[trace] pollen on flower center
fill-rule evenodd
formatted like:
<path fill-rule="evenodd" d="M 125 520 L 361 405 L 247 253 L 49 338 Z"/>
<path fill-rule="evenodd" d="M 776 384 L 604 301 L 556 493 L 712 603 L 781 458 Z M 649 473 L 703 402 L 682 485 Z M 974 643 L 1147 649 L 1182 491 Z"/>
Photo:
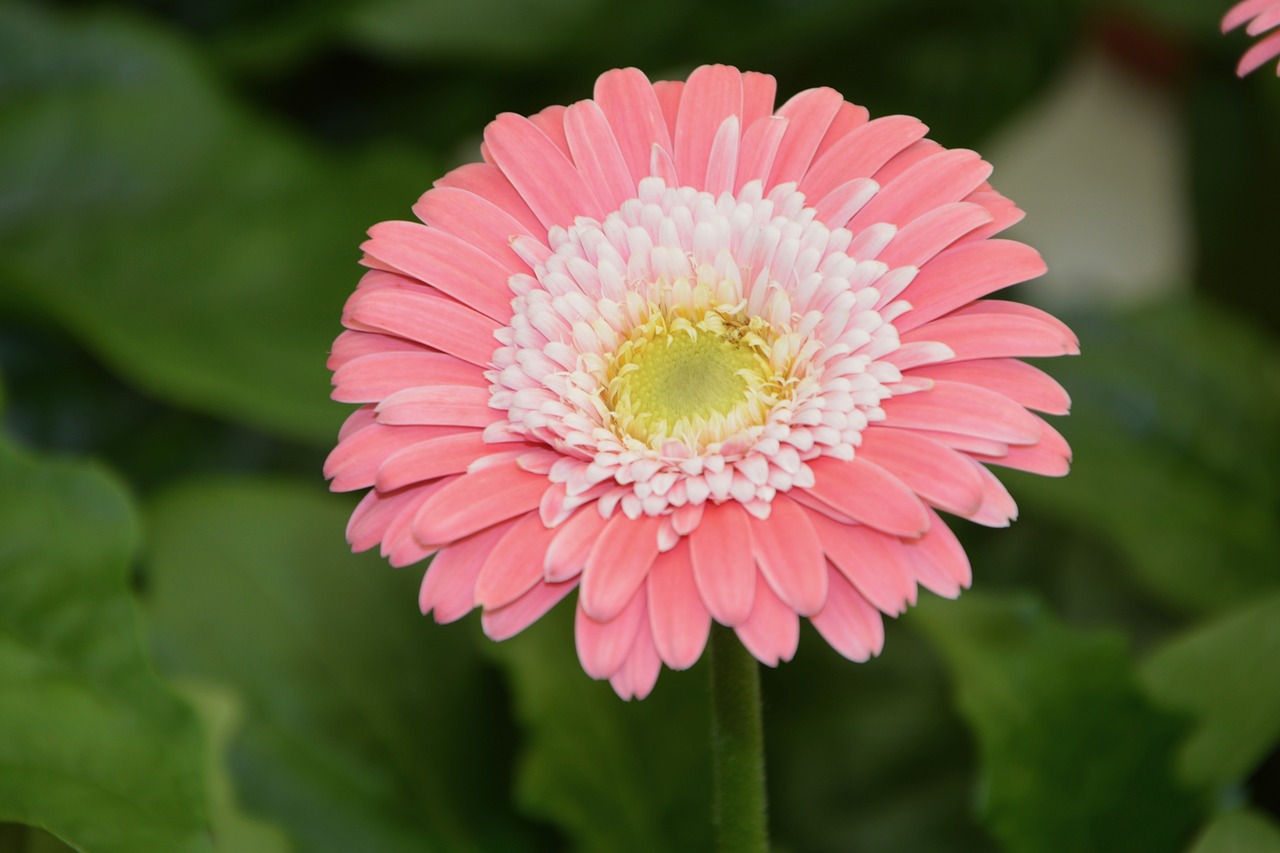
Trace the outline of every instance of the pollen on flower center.
<path fill-rule="evenodd" d="M 722 440 L 745 426 L 761 424 L 782 391 L 784 382 L 770 366 L 768 342 L 754 323 L 737 321 L 711 309 L 696 321 L 683 316 L 668 317 L 660 311 L 634 330 L 615 352 L 607 373 L 606 402 L 614 416 L 615 429 L 655 448 L 669 438 L 694 448 Z"/>

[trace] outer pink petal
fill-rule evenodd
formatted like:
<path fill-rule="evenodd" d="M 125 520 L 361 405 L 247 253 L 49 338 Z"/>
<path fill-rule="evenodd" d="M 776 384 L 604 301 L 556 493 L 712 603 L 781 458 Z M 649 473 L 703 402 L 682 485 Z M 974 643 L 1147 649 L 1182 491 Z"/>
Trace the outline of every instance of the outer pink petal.
<path fill-rule="evenodd" d="M 633 698 L 641 700 L 647 697 L 654 687 L 661 668 L 661 663 L 654 644 L 647 631 L 641 630 L 637 634 L 634 644 L 624 663 L 610 679 L 611 686 L 621 698 L 628 701 Z"/>
<path fill-rule="evenodd" d="M 530 513 L 516 522 L 488 555 L 477 577 L 474 592 L 476 605 L 488 610 L 499 608 L 511 603 L 542 581 L 544 554 L 555 532 L 543 526 L 537 514 Z"/>
<path fill-rule="evenodd" d="M 759 120 L 745 128 L 739 152 L 739 162 L 735 180 L 735 192 L 740 191 L 748 182 L 759 179 L 763 181 L 771 171 L 779 147 L 788 127 L 788 121 L 784 118 L 773 116 Z"/>
<path fill-rule="evenodd" d="M 631 597 L 623 608 L 609 620 L 597 620 L 589 616 L 583 605 L 581 593 L 575 619 L 575 642 L 580 662 L 587 674 L 596 679 L 610 678 L 622 665 L 636 638 L 637 632 L 648 634 L 646 594 L 641 591 Z"/>
<path fill-rule="evenodd" d="M 805 175 L 822 140 L 844 101 L 842 96 L 833 89 L 822 87 L 803 91 L 792 97 L 777 110 L 777 115 L 789 120 L 786 133 L 779 148 L 769 180 L 765 186 L 766 191 L 779 184 L 800 181 Z"/>
<path fill-rule="evenodd" d="M 333 480 L 330 487 L 333 491 L 348 491 L 369 487 L 375 484 L 378 469 L 389 456 L 417 443 L 459 433 L 463 428 L 440 426 L 390 426 L 373 423 L 344 437 L 329 455 L 324 466 L 324 477 Z"/>
<path fill-rule="evenodd" d="M 815 484 L 804 491 L 848 517 L 895 536 L 915 537 L 923 534 L 929 525 L 926 509 L 912 490 L 880 466 L 859 458 L 847 462 L 828 457 L 822 457 L 808 462 L 815 476 Z"/>
<path fill-rule="evenodd" d="M 414 443 L 387 456 L 378 469 L 376 487 L 381 491 L 391 491 L 405 486 L 451 474 L 462 473 L 477 459 L 503 449 L 503 445 L 486 444 L 480 430 L 469 430 L 450 435 L 434 437 Z M 406 427 L 411 430 L 422 428 Z"/>
<path fill-rule="evenodd" d="M 721 65 L 706 65 L 695 69 L 688 78 L 681 98 L 675 126 L 674 140 L 676 169 L 683 182 L 700 190 L 706 189 L 705 182 L 713 141 L 726 118 L 741 115 L 743 94 L 742 74 L 736 69 Z"/>
<path fill-rule="evenodd" d="M 744 646 L 761 662 L 772 667 L 793 658 L 799 642 L 799 619 L 795 611 L 781 601 L 761 575 L 756 575 L 756 586 L 751 613 L 747 619 L 735 629 Z"/>
<path fill-rule="evenodd" d="M 564 123 L 567 107 L 560 105 L 552 105 L 528 117 L 530 122 L 552 141 L 564 156 L 572 158 Z"/>
<path fill-rule="evenodd" d="M 424 544 L 443 544 L 452 542 L 498 523 L 535 510 L 543 493 L 549 485 L 545 476 L 527 473 L 511 461 L 482 468 L 459 477 L 435 494 L 420 510 L 414 520 L 414 532 Z"/>
<path fill-rule="evenodd" d="M 848 227 L 854 232 L 877 222 L 889 222 L 901 226 L 941 205 L 960 201 L 970 192 L 983 183 L 993 169 L 974 152 L 962 149 L 942 151 L 918 163 L 885 185 L 880 193 L 851 220 Z"/>
<path fill-rule="evenodd" d="M 1232 7 L 1226 14 L 1221 22 L 1222 32 L 1228 32 L 1276 5 L 1276 0 L 1243 0 Z"/>
<path fill-rule="evenodd" d="M 333 344 L 326 365 L 329 370 L 335 371 L 354 360 L 371 355 L 399 352 L 428 352 L 427 347 L 398 337 L 358 330 L 344 330 L 338 335 Z"/>
<path fill-rule="evenodd" d="M 443 353 L 417 350 L 373 353 L 348 361 L 334 371 L 333 380 L 335 388 L 332 397 L 339 402 L 354 403 L 376 402 L 399 390 L 431 384 L 468 385 L 487 389 L 489 384 L 481 367 Z M 368 337 L 388 338 L 378 335 L 364 335 Z"/>
<path fill-rule="evenodd" d="M 622 152 L 606 117 L 599 105 L 587 99 L 570 106 L 566 112 L 564 126 L 568 145 L 576 165 L 593 193 L 603 206 L 610 210 L 618 209 L 622 203 L 636 194 L 636 183 L 632 178 Z"/>
<path fill-rule="evenodd" d="M 635 595 L 637 589 L 641 587 L 658 553 L 657 537 L 660 520 L 646 516 L 633 520 L 618 512 L 611 519 L 592 546 L 584 569 L 579 601 L 581 607 L 592 619 L 607 622 L 615 618 Z"/>
<path fill-rule="evenodd" d="M 1280 55 L 1280 32 L 1276 32 L 1259 41 L 1244 53 L 1237 66 L 1237 75 L 1242 77 L 1250 73 L 1259 67 Z M 1280 65 L 1277 65 L 1277 75 L 1280 76 Z"/>
<path fill-rule="evenodd" d="M 444 351 L 477 365 L 488 366 L 498 345 L 492 334 L 500 327 L 493 320 L 461 304 L 423 292 L 400 290 L 376 290 L 366 293 L 357 292 L 351 307 L 351 318 L 362 326 L 407 338 Z"/>
<path fill-rule="evenodd" d="M 542 617 L 574 589 L 578 586 L 577 578 L 569 581 L 558 583 L 538 583 L 513 602 L 495 610 L 487 610 L 482 613 L 482 629 L 491 640 L 502 641 L 516 635 Z"/>
<path fill-rule="evenodd" d="M 1018 510 L 1015 502 L 1004 485 L 983 465 L 975 461 L 973 463 L 984 483 L 984 503 L 977 513 L 967 516 L 970 521 L 990 527 L 1006 527 L 1017 518 Z"/>
<path fill-rule="evenodd" d="M 883 647 L 884 633 L 881 613 L 867 601 L 834 566 L 828 565 L 829 593 L 824 609 L 810 619 L 811 623 L 835 650 L 847 658 L 858 662 L 862 662 L 879 653 Z"/>
<path fill-rule="evenodd" d="M 679 108 L 685 85 L 684 81 L 658 81 L 653 84 L 654 93 L 660 105 L 664 121 L 666 125 L 671 138 L 674 140 Z M 674 162 L 674 148 L 669 150 L 672 155 L 672 162 Z"/>
<path fill-rule="evenodd" d="M 435 182 L 437 188 L 452 188 L 467 191 L 487 200 L 520 222 L 529 235 L 545 235 L 546 230 L 516 189 L 497 166 L 487 163 L 471 163 L 453 170 Z M 540 238 L 545 243 L 545 236 Z"/>
<path fill-rule="evenodd" d="M 971 582 L 971 570 L 967 555 L 951 530 L 936 514 L 932 514 L 930 531 L 918 540 L 903 542 L 903 553 L 909 561 L 917 581 L 923 586 L 938 595 L 948 598 L 956 598 L 963 588 L 968 588 Z"/>
<path fill-rule="evenodd" d="M 771 115 L 773 111 L 776 94 L 776 79 L 771 75 L 750 71 L 742 73 L 742 99 L 741 126 L 744 130 L 756 122 Z"/>
<path fill-rule="evenodd" d="M 980 461 L 1052 477 L 1064 476 L 1069 472 L 1072 455 L 1068 444 L 1058 431 L 1046 423 L 1042 423 L 1040 440 L 1034 445 L 1010 447 L 1006 453 L 992 456 L 977 455 L 973 457 Z"/>
<path fill-rule="evenodd" d="M 867 123 L 869 116 L 868 110 L 861 106 L 844 101 L 840 105 L 835 116 L 817 149 L 813 160 L 815 164 L 829 150 L 852 131 Z"/>
<path fill-rule="evenodd" d="M 707 609 L 716 620 L 731 627 L 741 624 L 750 614 L 754 594 L 756 569 L 752 551 L 752 539 L 749 518 L 739 502 L 732 501 L 724 504 L 707 506 L 699 526 L 690 536 L 691 557 L 696 584 Z"/>
<path fill-rule="evenodd" d="M 899 539 L 879 532 L 862 525 L 845 525 L 815 514 L 813 520 L 828 558 L 861 593 L 872 604 L 887 614 L 896 615 L 905 611 L 916 599 L 915 576 Z"/>
<path fill-rule="evenodd" d="M 377 421 L 382 424 L 429 425 L 484 427 L 503 418 L 503 412 L 489 407 L 490 394 L 487 390 L 469 386 L 434 385 L 407 389 L 392 394 L 376 406 Z"/>
<path fill-rule="evenodd" d="M 635 185 L 649 174 L 652 148 L 655 144 L 669 152 L 672 148 L 668 129 L 663 117 L 662 108 L 647 77 L 639 69 L 628 68 L 606 72 L 595 83 L 594 97 L 612 128 Z"/>
<path fill-rule="evenodd" d="M 1038 368 L 1014 358 L 992 358 L 930 365 L 912 370 L 910 375 L 981 386 L 1000 393 L 1025 407 L 1050 414 L 1066 415 L 1070 407 L 1070 397 L 1058 382 Z"/>
<path fill-rule="evenodd" d="M 913 309 L 894 322 L 900 333 L 905 333 L 927 322 L 999 289 L 1042 275 L 1047 268 L 1038 252 L 1025 244 L 1006 240 L 994 239 L 961 243 L 944 251 L 927 263 L 903 293 L 903 298 L 912 304 Z"/>
<path fill-rule="evenodd" d="M 1010 444 L 1032 444 L 1039 439 L 1041 421 L 1007 397 L 982 387 L 946 381 L 936 381 L 932 390 L 895 397 L 885 401 L 882 406 L 886 414 L 883 426 L 899 428 L 935 430 L 976 436 Z"/>
<path fill-rule="evenodd" d="M 529 272 L 528 267 L 510 247 L 511 237 L 518 235 L 534 237 L 527 227 L 507 211 L 487 199 L 463 189 L 442 186 L 427 191 L 413 207 L 413 211 L 425 224 L 453 235 L 470 244 L 500 264 L 513 271 Z"/>
<path fill-rule="evenodd" d="M 373 490 L 366 494 L 353 512 L 346 529 L 346 538 L 354 552 L 359 552 L 369 549 L 383 540 L 388 528 L 400 513 L 418 498 L 420 490 L 408 489 L 399 492 L 384 494 Z"/>
<path fill-rule="evenodd" d="M 508 322 L 512 315 L 510 290 L 506 286 L 507 279 L 519 268 L 499 262 L 470 243 L 443 230 L 412 222 L 389 221 L 380 223 L 369 229 L 370 239 L 360 246 L 363 251 L 410 276 L 431 285 L 491 318 L 503 323 Z"/>
<path fill-rule="evenodd" d="M 900 335 L 903 343 L 926 340 L 944 343 L 952 349 L 956 361 L 1002 357 L 1049 357 L 1079 353 L 1079 347 L 1074 335 L 1067 331 L 1057 321 L 1049 322 L 1039 317 L 991 313 L 954 313 Z"/>
<path fill-rule="evenodd" d="M 940 443 L 905 430 L 881 428 L 872 426 L 863 433 L 863 443 L 855 452 L 861 457 L 877 464 L 891 472 L 911 489 L 935 506 L 962 516 L 976 512 L 982 504 L 982 482 L 965 456 Z"/>
<path fill-rule="evenodd" d="M 609 520 L 601 516 L 594 503 L 577 510 L 573 516 L 556 528 L 558 533 L 546 552 L 544 562 L 544 577 L 549 582 L 563 581 L 578 575 L 584 568 L 595 542 L 599 539 Z"/>
<path fill-rule="evenodd" d="M 517 190 L 545 227 L 569 227 L 577 216 L 601 217 L 608 212 L 589 189 L 585 181 L 564 152 L 530 120 L 512 113 L 503 113 L 485 129 L 485 140 L 496 164 Z"/>
<path fill-rule="evenodd" d="M 856 178 L 869 177 L 906 146 L 923 137 L 929 129 L 917 119 L 907 116 L 888 116 L 873 120 L 848 133 L 818 158 L 800 183 L 799 189 L 812 199 L 821 198 L 838 186 Z"/>
<path fill-rule="evenodd" d="M 434 610 L 436 621 L 443 624 L 459 619 L 474 607 L 474 583 L 488 555 L 510 528 L 511 522 L 493 527 L 455 542 L 437 554 L 428 569 L 420 589 L 419 606 L 424 615 Z"/>
<path fill-rule="evenodd" d="M 878 254 L 877 258 L 891 267 L 910 266 L 920 267 L 939 253 L 968 233 L 990 222 L 993 217 L 985 207 L 968 202 L 957 202 L 939 206 L 916 218 L 901 228 L 887 247 Z"/>
<path fill-rule="evenodd" d="M 809 616 L 819 611 L 825 602 L 827 591 L 827 578 L 825 557 L 808 512 L 785 495 L 780 494 L 773 499 L 769 518 L 762 520 L 751 516 L 750 521 L 756 561 L 764 578 L 783 601 L 800 615 Z"/>
<path fill-rule="evenodd" d="M 1271 0 L 1271 6 L 1258 14 L 1249 24 L 1245 31 L 1252 36 L 1256 36 L 1269 30 L 1280 24 L 1280 3 Z"/>
<path fill-rule="evenodd" d="M 693 665 L 701 656 L 707 641 L 711 617 L 703 603 L 695 581 L 688 539 L 684 539 L 673 549 L 658 556 L 649 574 L 647 582 L 650 626 L 657 651 L 662 660 L 672 669 L 683 670 Z"/>

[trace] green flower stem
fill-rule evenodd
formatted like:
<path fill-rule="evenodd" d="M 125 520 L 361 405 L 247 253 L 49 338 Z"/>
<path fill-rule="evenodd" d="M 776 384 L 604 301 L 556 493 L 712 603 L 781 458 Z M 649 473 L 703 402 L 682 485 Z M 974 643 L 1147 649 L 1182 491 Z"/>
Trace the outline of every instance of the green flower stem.
<path fill-rule="evenodd" d="M 718 848 L 721 853 L 764 853 L 768 850 L 762 720 L 758 664 L 740 642 L 732 630 L 716 624 L 711 632 L 709 661 L 711 682 L 714 819 Z"/>

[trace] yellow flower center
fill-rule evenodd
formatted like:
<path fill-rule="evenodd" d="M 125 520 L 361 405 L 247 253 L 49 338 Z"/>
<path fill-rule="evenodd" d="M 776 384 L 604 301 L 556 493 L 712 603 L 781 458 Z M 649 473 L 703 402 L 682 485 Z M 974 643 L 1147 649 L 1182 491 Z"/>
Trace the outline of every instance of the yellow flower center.
<path fill-rule="evenodd" d="M 673 438 L 696 450 L 723 440 L 749 427 L 763 424 L 770 410 L 784 394 L 788 383 L 785 371 L 771 365 L 772 333 L 763 319 L 740 317 L 722 309 L 708 308 L 691 316 L 655 311 L 646 322 L 633 328 L 628 339 L 615 351 L 607 371 L 606 400 L 619 436 L 628 436 L 655 449 Z"/>

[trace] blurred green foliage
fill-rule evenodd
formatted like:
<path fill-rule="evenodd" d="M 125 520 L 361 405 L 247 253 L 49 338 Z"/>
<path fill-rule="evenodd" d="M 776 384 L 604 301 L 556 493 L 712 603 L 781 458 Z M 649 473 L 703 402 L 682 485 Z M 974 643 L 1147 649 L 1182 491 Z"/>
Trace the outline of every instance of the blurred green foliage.
<path fill-rule="evenodd" d="M 978 586 L 958 602 L 928 601 L 889 627 L 884 657 L 860 667 L 842 660 L 806 628 L 796 661 L 764 675 L 772 827 L 778 850 L 1280 851 L 1280 296 L 1273 259 L 1280 218 L 1280 86 L 1264 72 L 1241 82 L 1230 73 L 1244 42 L 1216 33 L 1222 3 L 1064 0 L 830 0 L 615 4 L 599 0 L 333 0 L 260 4 L 236 0 L 2 4 L 0 12 L 0 851 L 295 850 L 700 850 L 710 843 L 704 666 L 664 675 L 648 701 L 626 705 L 579 671 L 566 606 L 503 645 L 484 640 L 474 618 L 442 628 L 416 615 L 417 568 L 392 570 L 375 557 L 348 555 L 341 535 L 350 500 L 327 494 L 318 471 L 345 408 L 328 401 L 324 358 L 353 282 L 364 227 L 397 217 L 449 166 L 471 159 L 489 117 L 583 98 L 602 69 L 636 63 L 658 79 L 716 60 L 776 74 L 781 95 L 830 84 L 875 112 L 919 114 L 945 145 L 980 147 L 1040 97 L 1086 44 L 1173 101 L 1184 121 L 1195 264 L 1182 281 L 1194 295 L 1129 307 L 1077 310 L 1084 357 L 1048 367 L 1074 395 L 1074 414 L 1060 424 L 1078 458 L 1066 481 L 1009 475 L 1024 516 L 1010 531 L 961 528 Z"/>

